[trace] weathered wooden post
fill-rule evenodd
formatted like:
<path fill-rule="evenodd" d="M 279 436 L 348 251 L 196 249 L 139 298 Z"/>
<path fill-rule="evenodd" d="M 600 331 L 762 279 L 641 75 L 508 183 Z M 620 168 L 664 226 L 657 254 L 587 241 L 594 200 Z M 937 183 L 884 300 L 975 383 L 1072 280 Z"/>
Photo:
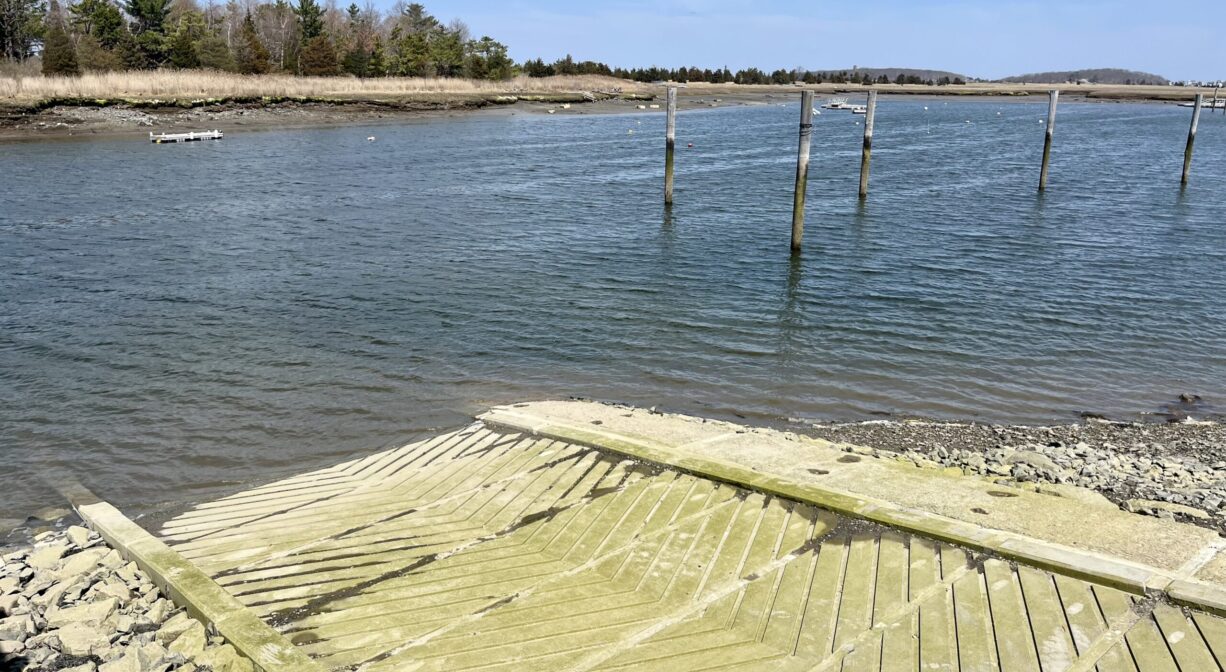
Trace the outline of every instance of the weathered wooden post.
<path fill-rule="evenodd" d="M 863 142 L 859 196 L 863 200 L 868 194 L 873 128 L 878 92 L 874 90 L 869 92 L 865 122 Z"/>
<path fill-rule="evenodd" d="M 1058 90 L 1049 91 L 1049 111 L 1045 134 L 1045 138 L 1039 187 L 1039 192 L 1044 192 L 1047 186 L 1049 170 L 1049 165 L 1054 133 L 1059 92 Z"/>
<path fill-rule="evenodd" d="M 801 111 L 801 119 L 799 129 L 799 143 L 794 198 L 792 224 L 791 246 L 792 252 L 800 251 L 803 237 L 805 200 L 812 128 L 813 104 L 814 92 L 807 90 L 802 92 Z"/>
<path fill-rule="evenodd" d="M 675 136 L 676 122 L 677 87 L 668 87 L 667 92 L 666 150 L 665 167 L 665 204 L 669 206 L 673 204 Z"/>
<path fill-rule="evenodd" d="M 1185 186 L 1188 184 L 1195 139 L 1196 135 L 1203 102 L 1203 94 L 1197 93 L 1195 99 L 1191 123 L 1186 146 L 1181 182 Z"/>

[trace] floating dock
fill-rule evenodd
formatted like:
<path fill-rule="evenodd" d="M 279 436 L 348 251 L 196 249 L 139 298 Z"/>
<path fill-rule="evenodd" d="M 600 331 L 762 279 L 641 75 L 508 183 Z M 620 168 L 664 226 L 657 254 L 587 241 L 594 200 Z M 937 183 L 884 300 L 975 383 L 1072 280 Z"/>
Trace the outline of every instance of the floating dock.
<path fill-rule="evenodd" d="M 224 134 L 218 130 L 182 133 L 167 133 L 155 134 L 151 131 L 149 136 L 152 143 L 157 144 L 191 142 L 207 140 L 221 140 Z"/>
<path fill-rule="evenodd" d="M 140 557 L 196 612 L 223 625 L 241 609 L 254 635 L 248 643 L 237 625 L 225 636 L 242 651 L 272 650 L 288 662 L 287 645 L 311 660 L 310 669 L 341 670 L 860 670 L 1050 672 L 1220 671 L 1226 650 L 1226 543 L 1211 530 L 1121 511 L 1109 503 L 1034 492 L 910 463 L 867 449 L 719 422 L 586 402 L 539 402 L 496 408 L 462 429 L 199 505 L 165 524 L 157 540 L 114 520 L 114 509 L 80 507 L 83 516 L 121 549 L 131 533 Z M 280 665 L 265 654 L 265 669 L 309 669 L 301 661 Z M 175 576 L 193 577 L 183 591 L 174 590 Z"/>

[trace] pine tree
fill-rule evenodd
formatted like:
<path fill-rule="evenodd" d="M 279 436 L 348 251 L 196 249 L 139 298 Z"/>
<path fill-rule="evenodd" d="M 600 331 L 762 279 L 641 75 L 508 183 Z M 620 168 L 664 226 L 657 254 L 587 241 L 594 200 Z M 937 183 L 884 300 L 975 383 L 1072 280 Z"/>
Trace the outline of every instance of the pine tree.
<path fill-rule="evenodd" d="M 316 0 L 299 0 L 298 6 L 294 9 L 299 19 L 301 39 L 304 45 L 322 34 L 324 29 L 323 20 L 323 9 Z"/>
<path fill-rule="evenodd" d="M 88 72 L 92 71 L 97 72 L 119 71 L 124 69 L 123 61 L 118 54 L 104 48 L 98 40 L 93 35 L 87 34 L 80 37 L 76 47 L 77 57 L 81 70 Z"/>
<path fill-rule="evenodd" d="M 238 72 L 245 74 L 264 74 L 270 71 L 270 54 L 259 38 L 251 12 L 247 12 L 242 24 L 239 36 L 235 46 L 235 62 Z"/>
<path fill-rule="evenodd" d="M 302 74 L 310 76 L 329 76 L 339 74 L 336 49 L 331 40 L 325 35 L 319 35 L 310 40 L 305 46 L 300 57 Z"/>
<path fill-rule="evenodd" d="M 167 49 L 170 62 L 175 68 L 184 69 L 196 68 L 200 65 L 196 47 L 196 43 L 202 38 L 206 30 L 203 17 L 195 12 L 186 12 L 179 20 L 175 31 L 168 40 Z"/>
<path fill-rule="evenodd" d="M 230 50 L 221 36 L 213 33 L 208 33 L 196 43 L 196 52 L 200 67 L 224 71 L 231 71 L 235 69 L 234 62 Z"/>
<path fill-rule="evenodd" d="M 377 34 L 374 38 L 373 45 L 367 65 L 367 75 L 370 77 L 382 77 L 387 75 L 387 67 L 385 50 L 381 39 Z"/>
<path fill-rule="evenodd" d="M 71 6 L 72 22 L 75 31 L 79 34 L 93 36 L 101 46 L 107 49 L 113 49 L 119 44 L 122 33 L 127 31 L 123 17 L 118 8 L 108 0 L 84 0 Z"/>
<path fill-rule="evenodd" d="M 342 61 L 342 70 L 346 73 L 361 78 L 369 76 L 368 72 L 370 59 L 370 53 L 363 49 L 359 46 L 355 46 L 346 52 Z"/>
<path fill-rule="evenodd" d="M 58 2 L 52 0 L 44 45 L 42 63 L 42 71 L 44 75 L 76 76 L 80 74 L 80 70 L 75 49 L 64 27 L 62 14 Z"/>

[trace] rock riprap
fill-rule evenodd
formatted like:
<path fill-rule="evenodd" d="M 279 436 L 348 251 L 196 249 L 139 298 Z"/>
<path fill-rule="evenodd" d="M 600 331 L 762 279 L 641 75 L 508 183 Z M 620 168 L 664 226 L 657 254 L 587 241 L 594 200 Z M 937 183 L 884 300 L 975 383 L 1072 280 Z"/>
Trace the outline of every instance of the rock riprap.
<path fill-rule="evenodd" d="M 210 629 L 170 602 L 135 563 L 126 562 L 116 550 L 109 548 L 95 532 L 74 525 L 65 530 L 44 532 L 35 538 L 33 545 L 0 551 L 0 669 L 33 672 L 57 670 L 79 672 L 254 672 L 253 664 Z"/>
<path fill-rule="evenodd" d="M 1030 427 L 912 421 L 860 423 L 812 424 L 807 433 L 839 443 L 854 452 L 871 446 L 871 452 L 934 467 L 952 468 L 998 480 L 1001 484 L 1020 485 L 1062 496 L 1084 497 L 1087 489 L 1127 511 L 1196 523 L 1226 533 L 1226 427 L 1217 422 L 1192 422 L 1161 424 L 1119 423 L 1093 421 L 1078 425 L 1046 427 Z"/>

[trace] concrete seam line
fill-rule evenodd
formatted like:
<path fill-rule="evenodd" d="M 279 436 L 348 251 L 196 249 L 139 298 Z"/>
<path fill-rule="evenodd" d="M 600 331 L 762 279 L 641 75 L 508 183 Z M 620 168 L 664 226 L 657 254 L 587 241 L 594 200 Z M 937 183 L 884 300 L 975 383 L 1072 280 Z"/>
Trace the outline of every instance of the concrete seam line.
<path fill-rule="evenodd" d="M 1195 575 L 1217 556 L 1220 551 L 1226 548 L 1226 540 L 1220 537 L 1203 546 L 1199 552 L 1178 569 L 1175 574 L 1177 579 L 1194 580 Z"/>
<path fill-rule="evenodd" d="M 323 672 L 324 668 L 307 656 L 216 583 L 201 570 L 106 502 L 77 506 L 78 514 L 114 548 L 145 571 L 172 601 L 186 608 L 196 619 L 214 625 L 227 642 L 264 672 Z"/>
<path fill-rule="evenodd" d="M 815 505 L 841 514 L 884 524 L 918 534 L 996 554 L 1046 570 L 1075 576 L 1137 594 L 1166 593 L 1174 578 L 1160 569 L 1045 541 L 976 526 L 926 512 L 877 501 L 812 484 L 799 484 L 753 471 L 747 467 L 684 454 L 667 447 L 652 445 L 628 436 L 615 436 L 607 430 L 593 431 L 567 424 L 549 424 L 546 419 L 527 414 L 496 409 L 479 417 L 490 427 L 503 427 L 513 431 L 527 431 L 548 438 L 586 445 L 669 467 L 710 479 Z M 1190 606 L 1201 606 L 1194 595 L 1184 594 L 1180 597 Z"/>

